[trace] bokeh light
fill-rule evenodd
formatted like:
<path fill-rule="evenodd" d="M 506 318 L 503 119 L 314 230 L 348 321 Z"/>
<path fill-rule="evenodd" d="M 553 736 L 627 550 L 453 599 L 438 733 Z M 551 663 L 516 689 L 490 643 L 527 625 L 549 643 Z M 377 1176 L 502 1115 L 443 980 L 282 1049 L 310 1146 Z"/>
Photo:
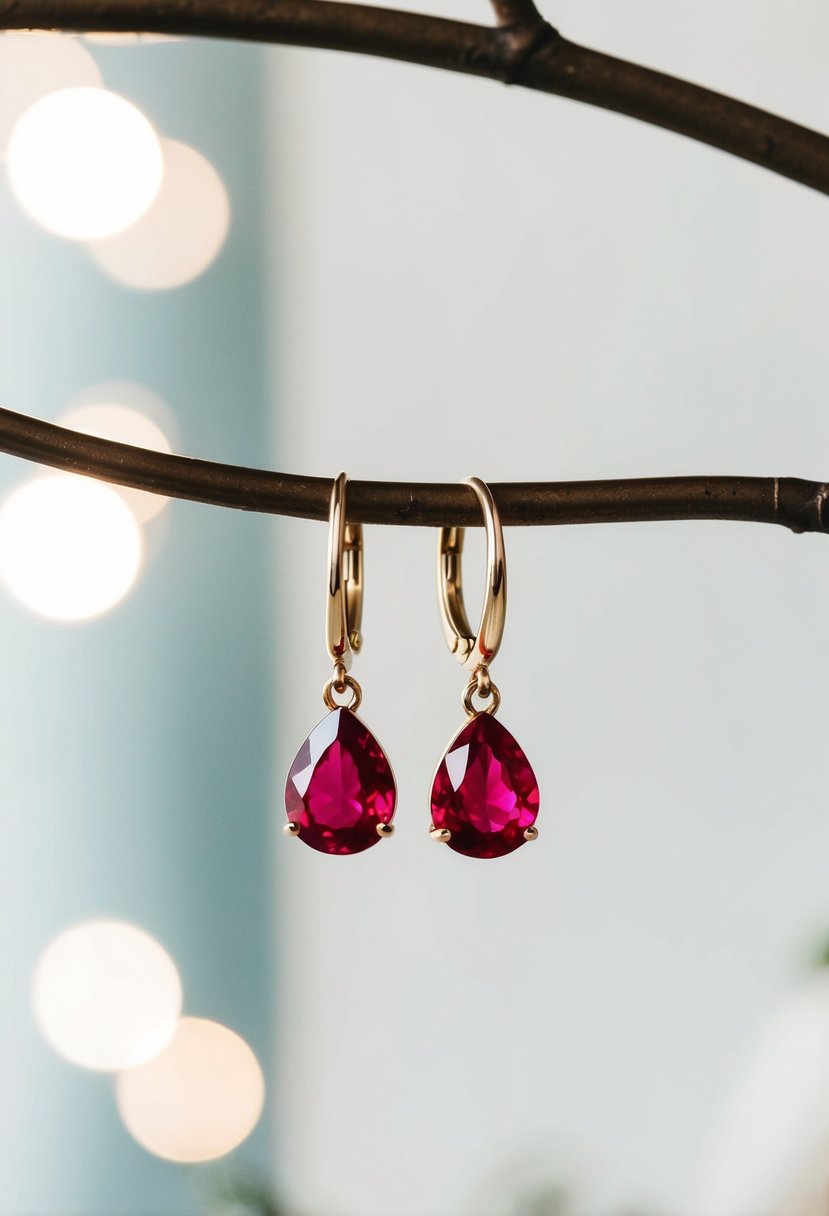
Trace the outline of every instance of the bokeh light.
<path fill-rule="evenodd" d="M 0 34 L 0 152 L 4 153 L 15 122 L 26 109 L 45 94 L 71 87 L 99 87 L 102 83 L 101 73 L 91 53 L 74 38 L 67 36 L 46 37 L 28 34 Z"/>
<path fill-rule="evenodd" d="M 146 44 L 166 42 L 176 42 L 181 40 L 179 36 L 158 34 L 121 32 L 103 32 L 99 33 L 87 33 L 83 35 L 85 41 L 95 44 L 120 46 L 121 45 L 128 46 L 138 44 Z"/>
<path fill-rule="evenodd" d="M 90 405 L 117 405 L 125 407 L 144 415 L 152 421 L 168 439 L 174 449 L 177 442 L 176 418 L 166 401 L 143 383 L 122 378 L 89 384 L 74 394 L 64 407 L 68 410 Z"/>
<path fill-rule="evenodd" d="M 210 162 L 198 150 L 178 141 L 164 139 L 162 143 L 164 162 L 164 180 L 154 203 L 137 222 L 121 233 L 106 240 L 92 242 L 87 246 L 93 258 L 106 273 L 122 284 L 142 290 L 170 289 L 190 282 L 204 272 L 214 260 L 223 246 L 230 224 L 230 206 L 227 192 L 220 176 Z"/>
<path fill-rule="evenodd" d="M 112 608 L 130 591 L 140 568 L 143 548 L 140 527 L 122 498 L 107 485 L 70 474 L 51 474 L 26 483 L 11 494 L 0 510 L 0 577 L 10 592 L 29 609 L 52 620 L 73 621 L 95 617 Z"/>
<path fill-rule="evenodd" d="M 137 927 L 119 921 L 88 921 L 66 930 L 51 942 L 39 960 L 33 982 L 33 1006 L 37 1024 L 52 1047 L 70 1062 L 97 1071 L 115 1071 L 139 1065 L 161 1052 L 173 1038 L 181 1009 L 182 993 L 180 979 L 172 959 L 154 938 Z"/>
<path fill-rule="evenodd" d="M 56 235 L 83 240 L 112 236 L 136 222 L 151 205 L 159 191 L 163 175 L 163 158 L 159 139 L 145 115 L 127 100 L 104 89 L 83 87 L 58 90 L 40 98 L 22 114 L 15 124 L 8 145 L 8 169 L 12 189 L 21 206 L 37 222 Z"/>
<path fill-rule="evenodd" d="M 216 1022 L 187 1016 L 180 1020 L 172 1040 L 163 1052 L 147 1063 L 118 1075 L 116 1086 L 118 1109 L 129 1132 L 147 1151 L 176 1162 L 201 1162 L 223 1156 L 243 1141 L 255 1127 L 264 1106 L 265 1088 L 262 1071 L 252 1050 L 240 1036 Z"/>
<path fill-rule="evenodd" d="M 79 406 L 71 409 L 57 419 L 58 425 L 83 433 L 160 452 L 171 452 L 168 439 L 156 423 L 141 412 L 123 405 L 100 403 Z M 170 501 L 166 497 L 131 488 L 112 486 L 127 504 L 139 522 L 145 522 L 157 515 Z"/>

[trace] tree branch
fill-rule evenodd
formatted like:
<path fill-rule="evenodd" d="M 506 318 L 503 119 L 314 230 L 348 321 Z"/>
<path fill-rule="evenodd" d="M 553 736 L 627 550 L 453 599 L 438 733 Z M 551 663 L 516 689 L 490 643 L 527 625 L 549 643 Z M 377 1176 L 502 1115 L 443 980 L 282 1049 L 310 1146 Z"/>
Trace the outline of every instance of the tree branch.
<path fill-rule="evenodd" d="M 742 520 L 783 525 L 794 531 L 829 532 L 828 485 L 794 478 L 706 477 L 677 477 L 554 483 L 494 484 L 492 488 L 506 525 L 541 525 L 689 519 Z M 53 467 L 176 498 L 251 511 L 321 520 L 328 518 L 331 480 L 243 468 L 142 449 L 79 433 L 0 408 L 0 451 Z M 354 481 L 349 484 L 348 507 L 352 522 L 415 526 L 480 525 L 482 521 L 474 492 L 463 484 L 422 484 Z"/>
<path fill-rule="evenodd" d="M 0 0 L 0 28 L 113 32 L 138 31 L 262 41 L 364 53 L 510 82 L 613 110 L 693 138 L 829 194 L 829 138 L 723 95 L 570 43 L 557 34 L 525 0 L 493 0 L 499 25 L 493 28 L 332 0 Z M 795 531 L 825 531 L 827 485 L 790 478 L 687 478 L 516 484 L 492 487 L 506 523 L 525 525 L 675 519 L 734 519 L 781 524 Z M 322 519 L 327 516 L 330 481 L 241 468 L 151 452 L 68 431 L 0 408 L 0 450 L 45 464 L 166 495 L 249 510 Z M 432 525 L 481 523 L 473 493 L 464 486 L 354 482 L 349 491 L 349 507 L 355 522 Z"/>
<path fill-rule="evenodd" d="M 505 38 L 506 26 L 484 27 L 419 14 L 323 0 L 0 0 L 0 28 L 152 32 L 229 38 L 327 48 L 381 56 L 509 82 L 613 110 L 692 138 L 829 194 L 829 140 L 825 136 L 715 92 L 570 43 L 545 24 L 531 26 L 539 40 Z M 498 19 L 530 13 L 525 0 L 495 0 Z"/>

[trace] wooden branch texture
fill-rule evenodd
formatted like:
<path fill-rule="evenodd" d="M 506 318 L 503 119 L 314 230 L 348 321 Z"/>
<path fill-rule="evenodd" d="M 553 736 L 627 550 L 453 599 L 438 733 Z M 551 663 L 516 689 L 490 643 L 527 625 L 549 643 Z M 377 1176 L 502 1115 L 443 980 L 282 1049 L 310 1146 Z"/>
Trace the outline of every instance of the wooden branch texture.
<path fill-rule="evenodd" d="M 494 79 L 596 105 L 690 137 L 824 193 L 829 193 L 829 138 L 714 91 L 570 43 L 542 19 L 532 0 L 491 0 L 497 25 L 486 27 L 419 14 L 324 0 L 0 0 L 0 28 L 108 32 L 135 31 L 248 40 L 341 50 L 384 57 Z M 492 487 L 505 523 L 527 525 L 674 519 L 729 519 L 781 524 L 795 531 L 827 531 L 827 485 L 793 478 L 683 477 L 609 481 L 496 485 Z M 217 464 L 143 450 L 70 431 L 0 408 L 0 450 L 33 461 L 170 496 L 243 509 L 319 519 L 326 517 L 331 481 Z M 474 493 L 466 486 L 357 481 L 349 484 L 349 514 L 355 522 L 436 526 L 448 524 L 475 525 L 481 522 Z"/>
<path fill-rule="evenodd" d="M 713 476 L 491 485 L 505 524 L 528 526 L 689 519 L 739 520 L 778 524 L 797 532 L 829 532 L 828 485 L 794 478 Z M 237 467 L 142 449 L 79 433 L 0 408 L 0 450 L 53 467 L 168 496 L 239 509 L 319 520 L 328 519 L 331 480 Z M 473 490 L 462 484 L 429 484 L 350 481 L 347 511 L 352 522 L 408 526 L 481 525 L 481 515 Z"/>
<path fill-rule="evenodd" d="M 325 48 L 380 56 L 499 80 L 595 105 L 680 133 L 829 194 L 829 139 L 821 134 L 718 93 L 569 42 L 544 21 L 530 0 L 492 0 L 498 24 L 491 28 L 425 15 L 326 0 L 0 0 L 0 29 L 54 29 L 107 32 L 136 31 L 205 36 Z"/>

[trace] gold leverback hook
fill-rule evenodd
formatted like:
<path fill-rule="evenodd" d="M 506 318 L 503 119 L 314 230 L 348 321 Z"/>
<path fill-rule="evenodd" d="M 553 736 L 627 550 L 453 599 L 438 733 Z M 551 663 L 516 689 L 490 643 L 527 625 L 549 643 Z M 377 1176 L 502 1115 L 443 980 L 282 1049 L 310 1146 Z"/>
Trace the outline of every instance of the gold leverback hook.
<path fill-rule="evenodd" d="M 328 586 L 326 613 L 326 643 L 328 652 L 335 665 L 346 671 L 350 669 L 353 654 L 359 653 L 362 643 L 361 628 L 363 599 L 363 546 L 362 525 L 346 523 L 347 472 L 340 472 L 333 482 L 329 515 Z"/>
<path fill-rule="evenodd" d="M 504 539 L 498 511 L 488 486 L 480 478 L 472 477 L 464 481 L 474 490 L 483 511 L 486 535 L 486 588 L 480 623 L 476 634 L 470 627 L 464 602 L 462 580 L 462 557 L 465 528 L 450 527 L 441 529 L 438 554 L 438 585 L 441 616 L 448 647 L 459 663 L 468 668 L 488 667 L 497 654 L 503 635 L 506 613 L 506 569 Z"/>

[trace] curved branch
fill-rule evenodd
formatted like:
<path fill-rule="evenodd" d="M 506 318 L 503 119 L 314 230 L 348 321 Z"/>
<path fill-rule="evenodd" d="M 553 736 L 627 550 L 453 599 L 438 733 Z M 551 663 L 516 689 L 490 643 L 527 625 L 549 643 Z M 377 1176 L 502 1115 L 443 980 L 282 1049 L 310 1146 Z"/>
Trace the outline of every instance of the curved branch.
<path fill-rule="evenodd" d="M 499 24 L 491 29 L 430 16 L 325 0 L 57 0 L 0 0 L 0 28 L 114 32 L 136 31 L 233 38 L 349 51 L 386 57 L 511 82 L 613 110 L 691 137 L 829 194 L 829 138 L 720 94 L 570 43 L 544 22 L 529 0 L 492 0 Z M 493 488 L 506 524 L 539 524 L 678 519 L 734 519 L 781 524 L 795 531 L 828 531 L 824 508 L 829 486 L 797 479 L 712 477 L 499 485 Z M 250 510 L 326 519 L 330 481 L 241 468 L 151 452 L 72 432 L 0 408 L 0 450 L 52 466 L 175 497 Z M 464 486 L 353 482 L 348 503 L 355 522 L 432 525 L 481 523 L 473 492 Z"/>
<path fill-rule="evenodd" d="M 715 92 L 571 43 L 531 12 L 525 0 L 493 0 L 501 26 L 488 28 L 426 15 L 325 0 L 23 0 L 0 0 L 0 29 L 54 29 L 107 32 L 136 31 L 207 36 L 325 48 L 386 57 L 509 82 L 616 111 L 697 140 L 829 194 L 829 141 L 828 137 Z"/>
<path fill-rule="evenodd" d="M 829 532 L 829 509 L 825 509 L 829 485 L 792 478 L 708 477 L 677 477 L 554 483 L 495 484 L 491 487 L 506 525 L 541 525 L 687 519 L 742 520 L 783 525 L 794 531 Z M 231 466 L 138 448 L 83 434 L 0 408 L 0 451 L 60 469 L 172 497 L 252 511 L 319 520 L 328 518 L 331 480 Z M 351 522 L 417 526 L 480 525 L 482 521 L 474 492 L 463 484 L 420 484 L 354 481 L 349 484 L 348 505 Z"/>

